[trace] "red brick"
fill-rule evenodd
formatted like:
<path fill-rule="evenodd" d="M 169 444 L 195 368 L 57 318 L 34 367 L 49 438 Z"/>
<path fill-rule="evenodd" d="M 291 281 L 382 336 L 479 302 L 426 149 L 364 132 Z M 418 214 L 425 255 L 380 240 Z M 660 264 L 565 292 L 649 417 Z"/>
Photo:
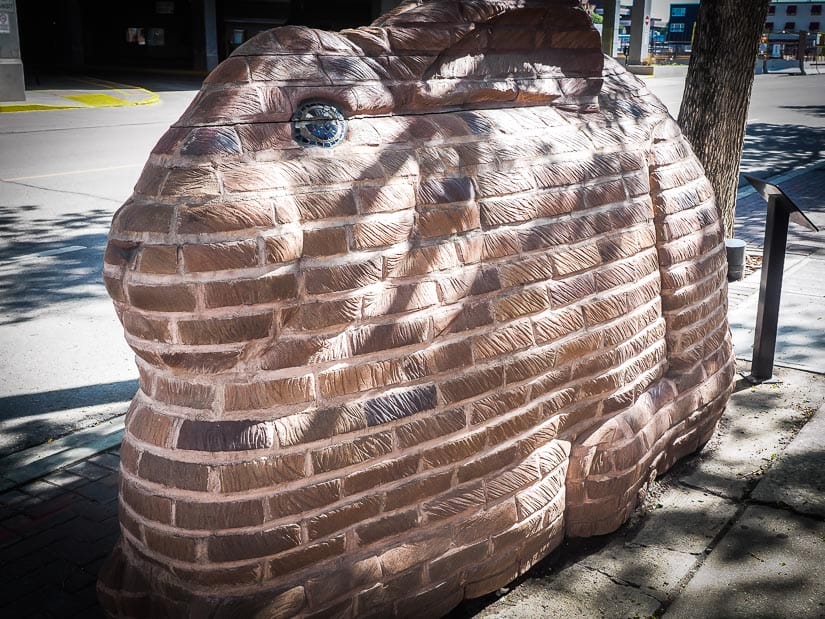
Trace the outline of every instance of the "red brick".
<path fill-rule="evenodd" d="M 511 446 L 504 449 L 494 452 L 486 454 L 459 467 L 457 474 L 457 479 L 459 483 L 463 483 L 484 477 L 490 473 L 504 469 L 513 462 L 519 456 L 516 446 Z"/>
<path fill-rule="evenodd" d="M 417 509 L 412 509 L 407 511 L 394 514 L 371 522 L 363 525 L 356 528 L 356 535 L 360 546 L 367 546 L 383 539 L 397 535 L 408 533 L 417 526 L 418 518 Z"/>
<path fill-rule="evenodd" d="M 199 503 L 177 500 L 175 510 L 175 525 L 189 530 L 203 530 L 214 531 L 224 529 L 232 529 L 263 524 L 264 519 L 262 502 L 258 500 L 236 500 L 229 502 L 219 502 Z"/>
<path fill-rule="evenodd" d="M 364 250 L 392 245 L 406 241 L 410 237 L 413 227 L 413 220 L 410 214 L 402 213 L 401 216 L 393 216 L 385 215 L 379 220 L 373 220 L 356 223 L 352 228 L 353 244 L 354 249 Z"/>
<path fill-rule="evenodd" d="M 254 279 L 244 279 L 221 282 L 211 282 L 203 285 L 205 293 L 205 303 L 207 308 L 216 308 L 229 306 L 252 305 L 271 303 L 275 301 L 293 299 L 297 297 L 297 280 L 293 274 L 264 276 Z"/>
<path fill-rule="evenodd" d="M 147 407 L 139 406 L 129 417 L 127 426 L 130 433 L 138 440 L 162 447 L 169 447 L 168 443 L 171 435 L 175 418 L 169 416 L 156 413 Z"/>
<path fill-rule="evenodd" d="M 489 334 L 477 336 L 473 340 L 474 358 L 480 361 L 489 359 L 504 355 L 510 355 L 531 346 L 533 342 L 533 332 L 529 321 L 526 321 L 498 329 Z"/>
<path fill-rule="evenodd" d="M 305 584 L 312 607 L 320 609 L 333 600 L 351 597 L 354 592 L 363 590 L 382 580 L 382 573 L 381 566 L 374 556 L 355 562 L 348 561 L 338 568 L 333 570 L 329 570 L 315 578 L 308 580 Z"/>
<path fill-rule="evenodd" d="M 449 518 L 463 513 L 465 518 L 470 518 L 469 512 L 477 511 L 483 507 L 485 503 L 484 490 L 481 481 L 456 488 L 449 492 L 437 498 L 422 505 L 422 512 L 430 523 L 440 520 Z"/>
<path fill-rule="evenodd" d="M 122 501 L 130 508 L 138 514 L 148 519 L 166 524 L 171 524 L 172 520 L 172 501 L 168 499 L 143 492 L 127 482 L 121 484 L 120 496 Z"/>
<path fill-rule="evenodd" d="M 469 566 L 477 565 L 489 557 L 491 548 L 487 540 L 473 545 L 452 549 L 449 553 L 431 562 L 429 566 L 429 572 L 431 581 L 438 582 L 446 580 L 459 574 Z"/>
<path fill-rule="evenodd" d="M 311 401 L 313 397 L 313 381 L 311 375 L 302 377 L 288 378 L 242 384 L 230 383 L 225 386 L 225 407 L 227 411 L 258 409 L 264 409 L 279 405 L 285 405 Z"/>
<path fill-rule="evenodd" d="M 418 469 L 419 456 L 414 454 L 393 460 L 387 461 L 358 471 L 349 475 L 342 480 L 345 495 L 353 495 L 373 489 L 390 482 L 399 480 L 415 475 Z"/>
<path fill-rule="evenodd" d="M 420 319 L 416 320 L 399 321 L 384 325 L 369 325 L 350 331 L 348 335 L 349 345 L 353 355 L 367 354 L 377 352 L 419 344 L 427 340 L 429 335 L 429 321 Z"/>
<path fill-rule="evenodd" d="M 176 560 L 191 563 L 195 561 L 196 555 L 197 540 L 193 538 L 171 535 L 168 533 L 157 531 L 148 527 L 144 527 L 144 533 L 147 546 L 151 550 Z"/>
<path fill-rule="evenodd" d="M 384 496 L 385 510 L 389 511 L 410 505 L 417 504 L 429 498 L 445 492 L 452 487 L 452 471 L 436 474 L 427 477 L 419 478 L 387 491 Z"/>
<path fill-rule="evenodd" d="M 391 212 L 412 209 L 415 205 L 415 190 L 410 184 L 392 184 L 378 187 L 367 187 L 359 189 L 357 193 L 357 198 L 360 205 L 359 211 L 364 214 L 369 214 L 383 212 Z"/>
<path fill-rule="evenodd" d="M 260 574 L 260 568 L 258 564 L 254 564 L 237 567 L 223 567 L 219 569 L 208 570 L 200 569 L 183 569 L 176 566 L 172 568 L 172 572 L 179 578 L 185 582 L 209 588 L 218 587 L 233 587 L 253 585 L 258 582 Z"/>
<path fill-rule="evenodd" d="M 284 233 L 277 236 L 272 236 L 264 238 L 264 259 L 267 264 L 281 264 L 294 261 L 301 257 L 304 248 L 301 236 L 297 234 Z"/>
<path fill-rule="evenodd" d="M 240 242 L 219 243 L 204 245 L 184 245 L 182 249 L 185 272 L 196 272 L 219 271 L 231 269 L 240 269 L 258 266 L 258 258 L 257 245 L 255 241 L 244 241 Z"/>
<path fill-rule="evenodd" d="M 166 459 L 147 452 L 141 458 L 139 468 L 140 478 L 166 486 L 189 490 L 206 491 L 208 471 L 205 465 L 184 462 Z"/>
<path fill-rule="evenodd" d="M 347 231 L 345 227 L 338 227 L 334 228 L 324 228 L 312 230 L 304 230 L 303 235 L 303 256 L 327 256 L 345 253 L 348 251 Z"/>
<path fill-rule="evenodd" d="M 438 387 L 446 403 L 453 403 L 477 396 L 501 386 L 503 382 L 503 371 L 499 368 L 493 368 L 467 373 L 461 377 L 446 381 Z"/>
<path fill-rule="evenodd" d="M 345 536 L 341 535 L 336 537 L 303 547 L 295 551 L 286 553 L 274 559 L 269 562 L 269 572 L 273 578 L 282 578 L 292 573 L 297 572 L 306 567 L 320 564 L 324 561 L 344 554 L 345 548 Z"/>
<path fill-rule="evenodd" d="M 422 456 L 423 468 L 435 468 L 445 466 L 449 464 L 473 457 L 481 453 L 486 446 L 486 433 L 482 431 L 460 437 L 448 442 L 442 443 L 423 452 Z"/>
<path fill-rule="evenodd" d="M 177 267 L 177 246 L 170 246 L 144 245 L 140 252 L 140 262 L 139 271 L 144 273 L 167 274 L 172 274 L 176 273 Z"/>
<path fill-rule="evenodd" d="M 480 228 L 479 209 L 477 203 L 467 205 L 442 209 L 430 209 L 422 211 L 419 215 L 419 219 L 416 229 L 417 234 L 422 238 L 430 238 L 462 233 Z"/>
<path fill-rule="evenodd" d="M 236 492 L 241 492 L 263 488 L 270 488 L 306 477 L 305 462 L 303 454 L 292 454 L 258 459 L 251 462 L 242 462 L 224 465 L 217 468 L 221 491 L 225 493 Z"/>
<path fill-rule="evenodd" d="M 392 438 L 391 433 L 386 432 L 362 437 L 350 441 L 312 452 L 311 456 L 313 465 L 313 469 L 316 474 L 330 471 L 362 463 L 381 456 L 386 455 L 392 451 Z"/>
<path fill-rule="evenodd" d="M 318 539 L 352 526 L 375 516 L 380 512 L 381 506 L 380 496 L 366 496 L 362 498 L 345 505 L 331 509 L 307 520 L 307 528 L 310 540 Z"/>
<path fill-rule="evenodd" d="M 378 258 L 365 262 L 325 268 L 310 269 L 305 272 L 306 287 L 309 294 L 319 294 L 349 290 L 366 286 L 377 282 L 382 276 L 381 263 Z"/>
<path fill-rule="evenodd" d="M 330 505 L 337 502 L 341 495 L 341 483 L 337 480 L 333 480 L 282 492 L 273 496 L 268 499 L 271 514 L 274 519 L 278 519 L 288 516 L 302 513 Z"/>
<path fill-rule="evenodd" d="M 115 213 L 112 224 L 113 232 L 153 233 L 166 234 L 170 233 L 173 223 L 175 211 L 174 207 L 168 205 L 136 202 L 128 202 Z M 166 174 L 165 168 L 157 171 L 160 178 L 155 177 L 148 179 L 153 183 L 149 191 L 151 195 L 155 195 L 159 189 L 159 183 Z M 140 191 L 141 184 L 147 174 L 152 175 L 151 166 L 147 165 L 138 181 L 135 191 Z"/>
<path fill-rule="evenodd" d="M 224 319 L 192 320 L 178 321 L 178 330 L 181 343 L 192 345 L 203 345 L 241 343 L 269 337 L 273 320 L 273 314 L 269 312 L 264 314 L 240 316 Z"/>
<path fill-rule="evenodd" d="M 197 205 L 187 205 L 179 208 L 177 230 L 179 234 L 209 234 L 261 228 L 268 228 L 274 225 L 271 203 L 262 201 L 250 200 L 219 204 Z"/>
<path fill-rule="evenodd" d="M 193 287 L 184 285 L 165 285 L 149 286 L 130 284 L 128 288 L 129 301 L 135 308 L 152 311 L 167 312 L 193 312 L 197 304 Z"/>
<path fill-rule="evenodd" d="M 215 172 L 211 167 L 171 168 L 161 190 L 161 196 L 184 196 L 189 199 L 194 196 L 220 196 L 220 190 Z"/>
<path fill-rule="evenodd" d="M 152 395 L 158 400 L 171 404 L 190 408 L 205 409 L 211 409 L 215 396 L 215 391 L 213 385 L 202 384 L 189 381 L 176 380 L 158 376 Z"/>
<path fill-rule="evenodd" d="M 357 214 L 354 196 L 352 190 L 335 190 L 327 191 L 314 189 L 310 193 L 296 195 L 295 199 L 302 220 L 315 220 L 336 217 L 348 217 Z"/>
<path fill-rule="evenodd" d="M 442 439 L 446 436 L 460 432 L 466 428 L 466 421 L 464 411 L 460 409 L 454 409 L 423 417 L 398 427 L 395 431 L 400 448 L 406 449 L 425 442 L 437 439 Z"/>
<path fill-rule="evenodd" d="M 210 561 L 221 562 L 237 561 L 273 555 L 298 546 L 300 542 L 300 527 L 296 525 L 288 525 L 259 532 L 220 536 L 214 535 L 209 538 L 207 546 L 207 553 Z"/>
<path fill-rule="evenodd" d="M 303 303 L 296 309 L 296 313 L 288 320 L 286 326 L 300 330 L 311 331 L 336 326 L 347 325 L 361 316 L 361 297 L 354 298 L 326 302 L 308 303 Z"/>
<path fill-rule="evenodd" d="M 182 422 L 178 433 L 177 448 L 183 450 L 205 451 L 212 452 L 247 451 L 271 448 L 274 444 L 274 428 L 272 422 L 246 421 L 202 421 L 195 419 L 188 419 Z"/>
<path fill-rule="evenodd" d="M 275 427 L 279 442 L 282 447 L 298 445 L 328 439 L 334 436 L 363 429 L 367 426 L 360 404 L 354 403 L 292 415 L 275 420 Z"/>
<path fill-rule="evenodd" d="M 123 313 L 122 320 L 123 325 L 126 332 L 135 337 L 150 341 L 163 342 L 167 343 L 171 342 L 171 335 L 168 321 L 155 319 L 146 317 L 137 312 L 132 312 L 128 311 Z"/>
<path fill-rule="evenodd" d="M 234 368 L 241 357 L 241 351 L 238 349 L 222 352 L 194 353 L 163 353 L 159 355 L 160 359 L 159 365 L 165 365 L 177 372 L 193 374 L 211 374 L 223 372 Z M 149 362 L 153 362 L 150 357 Z"/>

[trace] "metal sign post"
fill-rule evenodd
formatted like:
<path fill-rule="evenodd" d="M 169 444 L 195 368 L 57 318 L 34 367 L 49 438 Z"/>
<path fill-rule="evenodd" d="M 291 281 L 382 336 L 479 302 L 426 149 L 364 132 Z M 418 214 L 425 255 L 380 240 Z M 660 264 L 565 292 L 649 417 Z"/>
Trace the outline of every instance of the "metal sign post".
<path fill-rule="evenodd" d="M 773 371 L 782 283 L 789 222 L 793 221 L 817 233 L 818 229 L 780 188 L 755 177 L 744 175 L 746 179 L 768 203 L 766 220 L 761 279 L 752 358 L 751 374 L 748 378 L 751 382 L 760 383 L 771 379 Z"/>

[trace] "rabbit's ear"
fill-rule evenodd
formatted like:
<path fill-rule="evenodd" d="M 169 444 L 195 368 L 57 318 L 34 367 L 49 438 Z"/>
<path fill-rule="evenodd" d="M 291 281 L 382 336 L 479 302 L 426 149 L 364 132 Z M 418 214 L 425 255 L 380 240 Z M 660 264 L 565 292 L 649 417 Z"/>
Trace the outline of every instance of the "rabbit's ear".
<path fill-rule="evenodd" d="M 598 94 L 601 90 L 604 61 L 599 33 L 595 30 L 583 10 L 565 3 L 547 2 L 543 7 L 514 9 L 477 24 L 475 28 L 441 53 L 425 72 L 423 79 L 433 92 L 448 93 L 453 83 L 472 101 L 483 102 L 494 90 L 499 101 L 509 100 L 516 104 L 537 105 L 551 104 L 580 111 L 598 111 Z M 478 97 L 473 96 L 473 89 L 478 90 Z"/>

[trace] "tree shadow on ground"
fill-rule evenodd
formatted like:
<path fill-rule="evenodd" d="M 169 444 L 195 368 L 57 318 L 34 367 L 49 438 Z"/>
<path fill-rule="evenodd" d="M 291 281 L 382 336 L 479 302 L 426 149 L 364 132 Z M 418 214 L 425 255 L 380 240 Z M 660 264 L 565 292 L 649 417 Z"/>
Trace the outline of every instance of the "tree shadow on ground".
<path fill-rule="evenodd" d="M 814 127 L 798 125 L 782 125 L 763 123 L 752 123 L 747 126 L 743 153 L 739 171 L 762 178 L 766 178 L 813 163 L 821 161 L 825 155 L 825 127 Z M 740 187 L 747 185 L 746 181 L 740 176 Z"/>
<path fill-rule="evenodd" d="M 825 117 L 825 105 L 815 105 L 801 106 L 787 105 L 785 106 L 778 106 L 782 109 L 786 109 L 798 111 L 804 114 L 820 118 Z"/>
<path fill-rule="evenodd" d="M 62 437 L 86 428 L 90 428 L 123 414 L 127 411 L 130 402 L 138 388 L 137 380 L 120 381 L 37 393 L 31 393 L 0 398 L 0 458 Z"/>
<path fill-rule="evenodd" d="M 111 213 L 99 208 L 85 213 L 71 213 L 52 218 L 30 216 L 40 207 L 28 205 L 23 207 L 0 206 L 0 230 L 3 234 L 3 242 L 0 246 L 0 325 L 29 321 L 37 312 L 64 302 L 95 298 L 105 298 L 106 294 L 102 281 L 102 265 L 107 236 L 104 231 L 109 224 Z M 21 215 L 25 212 L 29 215 L 25 218 Z"/>

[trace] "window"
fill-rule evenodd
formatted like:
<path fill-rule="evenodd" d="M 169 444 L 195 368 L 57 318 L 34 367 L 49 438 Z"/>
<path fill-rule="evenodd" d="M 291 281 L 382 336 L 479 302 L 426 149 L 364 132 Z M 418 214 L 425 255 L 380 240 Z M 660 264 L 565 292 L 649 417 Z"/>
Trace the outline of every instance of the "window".
<path fill-rule="evenodd" d="M 684 7 L 672 7 L 671 12 L 671 16 L 674 17 L 684 17 L 686 14 L 686 8 Z"/>
<path fill-rule="evenodd" d="M 793 31 L 797 28 L 795 22 L 790 21 L 792 22 L 786 22 L 784 25 L 783 30 L 788 31 Z"/>
<path fill-rule="evenodd" d="M 770 5 L 768 9 L 768 14 L 770 15 L 774 15 L 776 11 L 776 7 L 774 5 Z"/>
<path fill-rule="evenodd" d="M 786 8 L 786 14 L 789 16 L 793 16 L 797 14 L 797 6 L 795 5 L 788 5 Z"/>
<path fill-rule="evenodd" d="M 811 15 L 822 15 L 822 5 L 811 5 Z"/>
<path fill-rule="evenodd" d="M 670 32 L 684 32 L 685 27 L 685 23 L 671 23 L 670 26 Z"/>
<path fill-rule="evenodd" d="M 771 32 L 773 32 L 774 24 L 773 22 L 766 22 L 764 27 L 764 31 Z"/>
<path fill-rule="evenodd" d="M 820 22 L 816 21 L 814 22 L 810 22 L 809 27 L 809 31 L 812 32 L 818 32 L 820 29 Z"/>

